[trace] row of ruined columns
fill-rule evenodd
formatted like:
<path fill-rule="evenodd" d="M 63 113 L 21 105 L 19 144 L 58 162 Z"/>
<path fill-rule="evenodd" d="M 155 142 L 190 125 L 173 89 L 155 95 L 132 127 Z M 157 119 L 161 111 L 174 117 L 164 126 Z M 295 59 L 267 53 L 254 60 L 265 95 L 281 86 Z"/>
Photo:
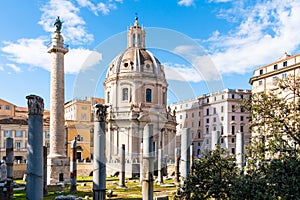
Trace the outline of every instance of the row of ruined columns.
<path fill-rule="evenodd" d="M 42 98 L 34 95 L 26 96 L 28 100 L 28 152 L 27 175 L 27 179 L 26 186 L 27 190 L 26 197 L 28 199 L 42 199 L 43 194 L 46 193 L 45 168 L 43 151 L 43 135 L 43 111 L 44 107 Z M 105 148 L 105 124 L 106 110 L 107 106 L 99 104 L 95 105 L 94 134 L 94 148 L 93 195 L 93 199 L 98 200 L 105 199 L 106 193 L 106 171 Z M 142 161 L 141 170 L 142 193 L 145 200 L 153 200 L 153 188 L 154 158 L 155 158 L 153 146 L 153 124 L 147 124 L 144 129 L 143 136 L 143 142 L 141 148 L 141 157 Z M 181 138 L 181 154 L 180 158 L 181 166 L 180 173 L 183 178 L 187 178 L 190 167 L 190 152 L 189 129 L 186 129 Z M 75 156 L 76 148 L 76 138 L 71 144 L 72 154 L 70 166 L 70 171 L 71 185 L 70 189 L 72 192 L 76 191 L 76 179 L 77 173 Z M 121 165 L 119 186 L 126 187 L 125 182 L 125 146 L 123 143 L 121 150 Z M 163 151 L 160 147 L 158 151 L 158 182 L 163 184 Z M 179 182 L 179 150 L 176 148 L 175 153 L 176 157 L 175 162 L 175 181 Z"/>

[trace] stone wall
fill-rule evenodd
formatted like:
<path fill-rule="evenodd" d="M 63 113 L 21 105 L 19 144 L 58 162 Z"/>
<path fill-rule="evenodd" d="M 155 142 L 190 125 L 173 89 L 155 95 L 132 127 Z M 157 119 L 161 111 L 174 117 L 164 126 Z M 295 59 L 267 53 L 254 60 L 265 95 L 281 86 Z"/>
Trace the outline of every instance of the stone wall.
<path fill-rule="evenodd" d="M 92 175 L 93 169 L 93 163 L 77 163 L 77 176 L 87 176 Z M 14 179 L 22 179 L 24 175 L 25 173 L 26 175 L 26 169 L 27 165 L 25 164 L 14 164 L 13 169 L 14 167 Z M 168 175 L 172 175 L 170 174 L 175 171 L 174 165 L 172 164 L 168 164 L 168 169 L 167 167 L 168 173 Z M 107 167 L 107 176 L 109 176 L 115 173 L 117 168 L 111 168 Z"/>

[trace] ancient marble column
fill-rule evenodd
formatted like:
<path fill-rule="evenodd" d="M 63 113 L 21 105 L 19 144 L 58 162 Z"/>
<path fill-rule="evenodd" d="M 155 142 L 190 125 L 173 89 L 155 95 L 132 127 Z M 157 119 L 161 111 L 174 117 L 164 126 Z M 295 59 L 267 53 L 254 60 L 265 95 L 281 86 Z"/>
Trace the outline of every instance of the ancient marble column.
<path fill-rule="evenodd" d="M 175 148 L 175 175 L 174 182 L 177 183 L 179 182 L 180 173 L 179 169 L 180 165 L 180 153 L 178 148 Z"/>
<path fill-rule="evenodd" d="M 142 191 L 142 199 L 145 200 L 153 200 L 153 174 L 154 166 L 153 162 L 154 158 L 153 145 L 153 124 L 147 124 L 144 129 L 143 136 L 143 172 Z"/>
<path fill-rule="evenodd" d="M 66 140 L 64 124 L 64 70 L 64 56 L 68 51 L 68 47 L 64 44 L 64 40 L 60 32 L 62 23 L 58 17 L 55 22 L 56 29 L 52 36 L 52 43 L 48 47 L 48 53 L 50 53 L 52 58 L 51 68 L 50 89 L 50 151 L 48 156 L 47 165 L 47 177 L 48 184 L 56 184 L 60 182 L 69 182 L 69 167 L 70 163 L 65 153 L 66 145 Z"/>
<path fill-rule="evenodd" d="M 101 200 L 105 199 L 106 189 L 106 161 L 105 154 L 106 138 L 105 127 L 106 113 L 107 105 L 97 104 L 94 107 L 95 116 L 94 121 L 94 154 L 93 169 L 94 167 L 93 174 L 93 199 L 96 200 Z"/>
<path fill-rule="evenodd" d="M 242 169 L 243 169 L 244 165 L 244 133 L 242 133 L 238 131 L 236 135 L 236 162 L 239 168 Z"/>
<path fill-rule="evenodd" d="M 162 184 L 163 182 L 163 172 L 164 168 L 163 157 L 163 149 L 159 148 L 161 149 L 158 149 L 158 173 L 157 182 L 158 184 Z"/>
<path fill-rule="evenodd" d="M 120 154 L 121 161 L 120 163 L 121 165 L 119 177 L 119 186 L 122 187 L 126 187 L 125 182 L 125 144 L 122 144 L 120 153 L 121 155 Z"/>
<path fill-rule="evenodd" d="M 188 128 L 183 128 L 181 136 L 181 158 L 180 169 L 181 169 L 180 173 L 183 178 L 186 179 L 188 178 L 188 176 L 190 169 L 190 129 Z"/>
<path fill-rule="evenodd" d="M 76 137 L 71 143 L 71 150 L 70 167 L 70 180 L 71 178 L 70 192 L 76 192 L 77 190 L 76 183 L 77 185 L 77 171 L 76 154 L 76 150 L 77 144 Z"/>
<path fill-rule="evenodd" d="M 43 119 L 44 105 L 43 100 L 41 97 L 34 95 L 30 95 L 25 98 L 28 100 L 28 135 L 27 168 L 26 194 L 26 199 L 30 200 L 41 199 L 43 198 L 43 159 L 44 161 L 43 154 Z"/>
<path fill-rule="evenodd" d="M 13 144 L 13 138 L 7 138 L 6 141 L 6 156 L 7 174 L 7 187 L 8 197 L 12 197 L 13 195 L 13 184 L 12 186 L 13 180 L 13 161 L 14 157 Z"/>

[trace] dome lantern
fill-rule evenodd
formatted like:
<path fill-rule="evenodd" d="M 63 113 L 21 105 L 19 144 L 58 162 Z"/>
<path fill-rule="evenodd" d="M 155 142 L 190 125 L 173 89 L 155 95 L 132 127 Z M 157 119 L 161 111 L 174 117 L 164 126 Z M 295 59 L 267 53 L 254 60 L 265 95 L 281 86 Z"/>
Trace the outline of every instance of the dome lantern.
<path fill-rule="evenodd" d="M 128 31 L 128 43 L 127 48 L 135 47 L 140 48 L 145 48 L 145 32 L 143 28 L 139 26 L 138 21 L 138 17 L 136 17 L 135 20 L 134 26 L 131 26 L 129 30 Z"/>

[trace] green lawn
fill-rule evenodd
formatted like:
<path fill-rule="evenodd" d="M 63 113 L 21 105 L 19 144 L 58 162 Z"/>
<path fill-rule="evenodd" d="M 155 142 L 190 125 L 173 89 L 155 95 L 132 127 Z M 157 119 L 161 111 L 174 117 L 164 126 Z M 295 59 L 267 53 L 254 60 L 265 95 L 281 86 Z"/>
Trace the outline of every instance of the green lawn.
<path fill-rule="evenodd" d="M 129 199 L 133 200 L 142 199 L 142 188 L 139 182 L 139 179 L 130 180 L 126 179 L 127 183 L 126 184 L 127 188 L 119 188 L 118 185 L 119 179 L 115 177 L 107 177 L 106 184 L 107 190 L 113 190 L 113 197 L 107 197 L 107 199 Z M 91 200 L 93 195 L 92 190 L 92 177 L 77 177 L 77 192 L 72 194 L 79 197 L 83 197 L 88 196 Z M 57 196 L 62 195 L 66 195 L 71 194 L 69 191 L 69 187 L 62 188 L 58 186 L 52 186 L 47 188 L 48 195 L 43 198 L 45 200 L 53 200 Z M 176 190 L 176 186 L 168 187 L 161 187 L 160 185 L 154 184 L 154 196 L 159 196 L 168 195 L 169 199 L 173 199 Z M 14 197 L 19 200 L 26 200 L 26 192 L 23 190 L 19 191 L 14 191 Z M 173 180 L 166 180 L 165 183 L 168 184 L 173 183 Z M 15 180 L 19 184 L 26 184 L 21 180 Z M 86 186 L 81 185 L 85 182 Z"/>

